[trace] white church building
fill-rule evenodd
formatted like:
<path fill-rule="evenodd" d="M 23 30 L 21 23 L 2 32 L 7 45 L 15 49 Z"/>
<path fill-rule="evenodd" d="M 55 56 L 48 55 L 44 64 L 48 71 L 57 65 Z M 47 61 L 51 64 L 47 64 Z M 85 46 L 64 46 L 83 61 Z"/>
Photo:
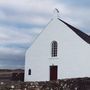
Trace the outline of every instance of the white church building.
<path fill-rule="evenodd" d="M 88 77 L 90 77 L 90 41 L 90 36 L 83 32 L 73 26 L 62 20 L 58 17 L 58 13 L 60 13 L 56 10 L 57 11 L 57 15 L 53 18 L 45 28 L 39 35 L 36 39 L 32 44 L 30 48 L 27 50 L 25 58 L 25 81 L 45 81 L 61 79 L 70 78 Z"/>

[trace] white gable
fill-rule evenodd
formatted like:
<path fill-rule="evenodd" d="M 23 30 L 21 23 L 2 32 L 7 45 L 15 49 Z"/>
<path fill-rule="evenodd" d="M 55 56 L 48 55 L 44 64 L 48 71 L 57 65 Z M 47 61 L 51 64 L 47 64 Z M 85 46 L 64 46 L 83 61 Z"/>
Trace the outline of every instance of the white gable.
<path fill-rule="evenodd" d="M 90 51 L 90 45 L 81 38 L 72 30 L 66 25 L 57 18 L 54 18 L 41 33 L 36 39 L 30 48 L 27 50 L 25 60 L 25 81 L 48 81 L 50 78 L 49 71 L 50 73 L 49 67 L 52 65 L 57 65 L 58 67 L 58 79 L 68 78 L 85 77 L 90 77 L 90 70 L 89 72 L 90 64 L 90 55 L 89 57 Z M 51 42 L 54 41 L 54 40 L 58 42 L 58 56 L 54 58 L 52 57 L 51 56 Z M 28 75 L 28 70 L 31 69 L 31 75 Z"/>

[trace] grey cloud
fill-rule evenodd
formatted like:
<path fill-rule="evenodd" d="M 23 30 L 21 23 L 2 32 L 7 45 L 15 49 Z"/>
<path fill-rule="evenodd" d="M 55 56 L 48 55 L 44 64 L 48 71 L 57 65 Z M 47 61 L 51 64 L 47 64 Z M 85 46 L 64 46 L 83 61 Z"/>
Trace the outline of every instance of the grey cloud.
<path fill-rule="evenodd" d="M 83 7 L 90 7 L 90 0 L 56 0 L 58 4 L 59 3 L 64 3 L 69 5 L 70 6 Z"/>

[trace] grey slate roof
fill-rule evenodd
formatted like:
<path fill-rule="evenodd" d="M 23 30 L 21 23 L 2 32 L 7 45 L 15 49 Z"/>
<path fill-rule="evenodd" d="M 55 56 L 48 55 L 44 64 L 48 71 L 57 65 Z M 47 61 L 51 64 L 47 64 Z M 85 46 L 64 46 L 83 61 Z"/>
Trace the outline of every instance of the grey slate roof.
<path fill-rule="evenodd" d="M 69 24 L 62 20 L 58 18 L 58 19 L 66 25 L 72 30 L 81 38 L 86 42 L 89 44 L 90 44 L 90 36 L 80 30 Z"/>

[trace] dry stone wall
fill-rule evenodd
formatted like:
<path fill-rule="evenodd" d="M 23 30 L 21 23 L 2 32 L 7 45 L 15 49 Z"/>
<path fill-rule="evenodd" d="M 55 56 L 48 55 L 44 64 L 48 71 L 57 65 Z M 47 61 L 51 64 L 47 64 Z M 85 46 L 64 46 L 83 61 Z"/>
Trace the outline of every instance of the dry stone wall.
<path fill-rule="evenodd" d="M 74 79 L 68 79 L 53 81 L 39 82 L 28 82 L 14 81 L 0 81 L 0 90 L 90 90 L 90 78 L 78 78 Z"/>

